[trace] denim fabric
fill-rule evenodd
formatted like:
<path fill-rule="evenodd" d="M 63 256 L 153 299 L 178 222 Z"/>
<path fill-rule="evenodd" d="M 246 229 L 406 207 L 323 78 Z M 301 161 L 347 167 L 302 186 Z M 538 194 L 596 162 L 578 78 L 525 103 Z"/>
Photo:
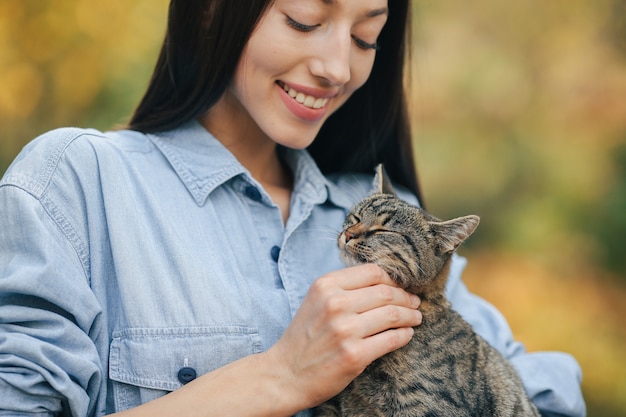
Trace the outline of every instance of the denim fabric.
<path fill-rule="evenodd" d="M 172 131 L 146 135 L 133 131 L 106 132 L 67 128 L 46 133 L 25 147 L 0 182 L 0 415 L 48 415 L 99 416 L 139 405 L 182 386 L 179 371 L 184 368 L 201 375 L 241 357 L 266 350 L 276 342 L 296 312 L 312 281 L 327 272 L 341 267 L 334 239 L 348 210 L 357 199 L 369 192 L 371 177 L 358 175 L 324 178 L 306 151 L 283 150 L 284 159 L 294 172 L 295 184 L 288 223 L 284 225 L 278 207 L 228 150 L 195 121 Z M 580 370 L 574 359 L 562 353 L 525 353 L 523 346 L 514 341 L 507 323 L 493 307 L 468 292 L 460 279 L 465 260 L 455 257 L 448 289 L 453 304 L 479 332 L 511 360 L 540 409 L 573 417 L 585 415 L 579 386 Z M 403 197 L 416 204 L 415 198 L 404 192 Z"/>

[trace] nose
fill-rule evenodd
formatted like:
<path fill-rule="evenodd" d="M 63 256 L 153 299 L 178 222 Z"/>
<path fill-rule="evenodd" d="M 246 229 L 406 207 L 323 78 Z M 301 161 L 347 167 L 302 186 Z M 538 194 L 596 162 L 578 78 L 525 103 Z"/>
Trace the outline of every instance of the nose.
<path fill-rule="evenodd" d="M 351 55 L 352 39 L 350 33 L 343 33 L 339 29 L 328 33 L 319 43 L 314 57 L 311 61 L 310 70 L 313 75 L 324 79 L 330 84 L 334 86 L 340 86 L 346 84 L 351 78 L 351 68 L 350 63 Z"/>
<path fill-rule="evenodd" d="M 345 243 L 347 243 L 352 240 L 357 239 L 358 239 L 362 236 L 363 232 L 360 228 L 356 227 L 352 227 L 342 232 L 344 233 L 343 234 L 345 239 Z"/>

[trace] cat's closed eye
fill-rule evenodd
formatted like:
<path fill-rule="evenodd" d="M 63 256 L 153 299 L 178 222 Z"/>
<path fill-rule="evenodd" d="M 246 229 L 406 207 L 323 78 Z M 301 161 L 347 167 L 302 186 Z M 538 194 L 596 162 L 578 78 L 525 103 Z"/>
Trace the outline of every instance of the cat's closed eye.
<path fill-rule="evenodd" d="M 361 222 L 361 220 L 359 216 L 353 213 L 350 213 L 347 217 L 345 221 L 345 226 L 347 227 L 352 226 Z"/>

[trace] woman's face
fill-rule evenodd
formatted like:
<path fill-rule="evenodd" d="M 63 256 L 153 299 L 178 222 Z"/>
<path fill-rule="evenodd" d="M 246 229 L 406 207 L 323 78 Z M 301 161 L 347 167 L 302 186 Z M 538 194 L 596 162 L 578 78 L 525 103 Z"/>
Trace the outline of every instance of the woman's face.
<path fill-rule="evenodd" d="M 267 11 L 252 34 L 239 62 L 233 82 L 218 105 L 223 108 L 217 113 L 228 117 L 206 119 L 209 130 L 218 135 L 227 133 L 232 141 L 244 133 L 248 138 L 254 134 L 292 148 L 305 148 L 312 142 L 325 120 L 347 100 L 354 91 L 364 84 L 370 74 L 376 53 L 376 41 L 387 19 L 387 0 L 276 0 Z"/>

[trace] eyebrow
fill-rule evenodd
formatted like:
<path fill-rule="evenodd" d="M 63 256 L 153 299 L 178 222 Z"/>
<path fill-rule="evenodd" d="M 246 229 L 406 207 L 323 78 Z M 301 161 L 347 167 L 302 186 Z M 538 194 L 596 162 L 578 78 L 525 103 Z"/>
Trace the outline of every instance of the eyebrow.
<path fill-rule="evenodd" d="M 379 9 L 373 10 L 367 13 L 367 17 L 374 17 L 387 14 L 388 16 L 389 12 L 389 9 L 387 8 L 383 8 Z"/>
<path fill-rule="evenodd" d="M 366 17 L 371 18 L 376 17 L 382 15 L 389 14 L 389 9 L 385 7 L 386 8 L 376 9 L 371 11 L 366 14 Z M 326 5 L 334 5 L 336 2 L 336 0 L 320 0 Z"/>

